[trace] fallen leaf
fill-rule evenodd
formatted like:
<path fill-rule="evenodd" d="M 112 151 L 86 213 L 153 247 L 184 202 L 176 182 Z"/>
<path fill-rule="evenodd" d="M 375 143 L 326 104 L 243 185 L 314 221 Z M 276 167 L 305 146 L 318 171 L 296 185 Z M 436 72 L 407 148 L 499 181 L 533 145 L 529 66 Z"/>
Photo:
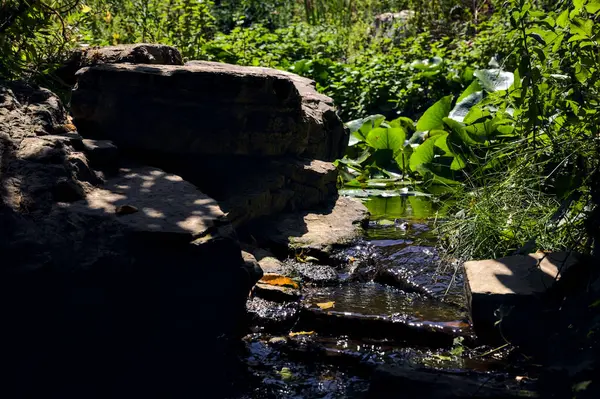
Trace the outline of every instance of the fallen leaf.
<path fill-rule="evenodd" d="M 293 375 L 291 371 L 288 367 L 283 367 L 279 373 L 283 380 L 289 380 L 293 379 Z"/>
<path fill-rule="evenodd" d="M 333 301 L 329 302 L 317 303 L 316 306 L 323 310 L 329 309 L 334 307 L 335 303 L 336 302 Z"/>
<path fill-rule="evenodd" d="M 270 285 L 277 286 L 288 287 L 296 289 L 300 289 L 298 283 L 291 279 L 287 277 L 278 274 L 272 273 L 265 273 L 261 279 L 260 282 Z"/>
<path fill-rule="evenodd" d="M 290 332 L 289 335 L 291 337 L 307 335 L 311 335 L 314 334 L 314 331 L 302 331 L 298 332 Z"/>

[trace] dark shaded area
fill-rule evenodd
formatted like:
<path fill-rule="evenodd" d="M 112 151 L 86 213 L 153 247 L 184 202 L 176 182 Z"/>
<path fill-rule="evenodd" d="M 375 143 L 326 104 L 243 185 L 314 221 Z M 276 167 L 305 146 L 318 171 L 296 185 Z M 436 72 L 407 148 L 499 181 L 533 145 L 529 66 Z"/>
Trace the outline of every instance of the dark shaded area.
<path fill-rule="evenodd" d="M 240 337 L 245 331 L 244 303 L 249 289 L 254 282 L 241 257 L 239 242 L 217 223 L 209 231 L 212 235 L 197 241 L 191 233 L 165 228 L 154 229 L 151 223 L 128 223 L 136 214 L 120 215 L 113 206 L 130 203 L 142 196 L 161 196 L 154 213 L 138 208 L 137 216 L 143 216 L 146 222 L 161 221 L 161 214 L 169 215 L 171 205 L 163 192 L 155 192 L 161 177 L 173 183 L 166 174 L 144 187 L 143 183 L 125 190 L 111 207 L 99 208 L 81 199 L 95 189 L 100 179 L 87 165 L 80 138 L 57 133 L 66 121 L 66 116 L 56 97 L 41 89 L 12 84 L 0 92 L 0 216 L 0 318 L 3 328 L 3 339 L 0 345 L 0 363 L 4 371 L 0 392 L 1 397 L 88 398 L 177 397 L 200 396 L 225 397 L 233 393 L 242 369 L 238 360 Z M 171 221 L 175 227 L 189 215 Z"/>

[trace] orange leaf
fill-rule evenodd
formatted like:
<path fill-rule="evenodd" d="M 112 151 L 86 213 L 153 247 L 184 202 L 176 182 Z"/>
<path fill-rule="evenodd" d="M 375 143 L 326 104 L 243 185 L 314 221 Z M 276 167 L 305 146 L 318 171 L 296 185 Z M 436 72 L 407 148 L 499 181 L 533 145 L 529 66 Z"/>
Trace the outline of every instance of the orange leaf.
<path fill-rule="evenodd" d="M 261 282 L 269 285 L 287 287 L 298 289 L 299 287 L 298 283 L 291 279 L 287 277 L 278 274 L 272 273 L 267 273 L 263 275 L 260 281 Z"/>
<path fill-rule="evenodd" d="M 306 335 L 310 335 L 314 334 L 314 331 L 302 331 L 298 332 L 290 332 L 289 335 L 290 337 Z"/>
<path fill-rule="evenodd" d="M 332 302 L 317 303 L 316 306 L 323 310 L 329 309 L 334 307 L 335 303 L 334 301 L 330 301 Z"/>

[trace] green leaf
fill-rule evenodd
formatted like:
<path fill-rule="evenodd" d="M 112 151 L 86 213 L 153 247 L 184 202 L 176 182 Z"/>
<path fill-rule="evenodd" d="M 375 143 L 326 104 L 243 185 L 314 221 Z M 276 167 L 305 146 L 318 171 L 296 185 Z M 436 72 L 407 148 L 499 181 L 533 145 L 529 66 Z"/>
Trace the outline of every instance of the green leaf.
<path fill-rule="evenodd" d="M 393 121 L 389 122 L 390 127 L 395 128 L 404 128 L 406 132 L 407 131 L 414 131 L 415 129 L 415 124 L 413 120 L 407 117 L 397 117 L 399 118 L 393 120 Z"/>
<path fill-rule="evenodd" d="M 404 147 L 406 136 L 405 130 L 399 127 L 393 128 L 383 128 L 379 127 L 374 129 L 369 132 L 366 138 L 366 142 L 372 147 L 376 149 L 388 150 L 392 150 L 395 155 Z"/>
<path fill-rule="evenodd" d="M 592 32 L 594 24 L 592 20 L 584 20 L 580 18 L 573 18 L 570 25 L 570 31 L 573 35 L 577 35 L 582 36 L 586 38 L 592 38 Z"/>
<path fill-rule="evenodd" d="M 450 95 L 445 97 L 444 97 L 429 108 L 425 112 L 421 117 L 417 123 L 416 127 L 418 131 L 426 131 L 435 129 L 443 127 L 443 119 L 448 116 L 451 109 L 452 100 L 454 96 Z"/>
<path fill-rule="evenodd" d="M 362 137 L 366 137 L 366 135 L 371 129 L 379 127 L 385 120 L 385 116 L 377 114 L 378 115 L 373 115 L 363 118 L 351 121 L 345 124 L 349 129 L 351 133 L 359 132 Z"/>
<path fill-rule="evenodd" d="M 413 68 L 425 71 L 429 71 L 439 69 L 443 64 L 443 59 L 439 57 L 436 57 L 438 56 L 427 59 L 413 62 L 409 65 Z"/>
<path fill-rule="evenodd" d="M 415 149 L 410 159 L 410 169 L 415 172 L 418 172 L 422 166 L 430 163 L 434 160 L 435 154 L 434 147 L 435 149 L 435 143 L 438 138 L 444 136 L 436 136 L 435 138 L 431 138 L 426 140 L 420 145 Z"/>
<path fill-rule="evenodd" d="M 593 14 L 597 13 L 600 9 L 600 0 L 588 0 L 588 1 L 585 7 L 587 12 L 591 14 Z"/>
<path fill-rule="evenodd" d="M 569 20 L 569 12 L 568 10 L 564 10 L 559 16 L 556 20 L 556 24 L 560 27 L 565 28 L 568 26 Z"/>
<path fill-rule="evenodd" d="M 467 97 L 474 93 L 478 92 L 482 90 L 482 88 L 478 80 L 473 80 L 470 85 L 466 88 L 456 101 L 458 103 L 460 102 Z"/>

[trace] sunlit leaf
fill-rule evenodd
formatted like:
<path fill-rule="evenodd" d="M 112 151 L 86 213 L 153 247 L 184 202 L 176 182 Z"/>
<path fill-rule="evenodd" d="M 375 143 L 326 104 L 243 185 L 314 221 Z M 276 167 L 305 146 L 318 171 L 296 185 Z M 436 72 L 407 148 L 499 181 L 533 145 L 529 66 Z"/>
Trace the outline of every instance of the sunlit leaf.
<path fill-rule="evenodd" d="M 330 302 L 316 303 L 316 307 L 317 305 L 320 309 L 324 310 L 332 308 L 335 306 L 335 301 L 332 301 Z"/>
<path fill-rule="evenodd" d="M 443 126 L 443 118 L 447 117 L 451 109 L 453 95 L 444 97 L 438 101 L 425 111 L 424 113 L 418 121 L 416 127 L 418 131 L 427 131 L 440 128 Z"/>
<path fill-rule="evenodd" d="M 298 283 L 291 279 L 282 275 L 274 273 L 265 273 L 259 282 L 270 285 L 277 286 L 288 287 L 298 289 L 299 287 Z"/>

